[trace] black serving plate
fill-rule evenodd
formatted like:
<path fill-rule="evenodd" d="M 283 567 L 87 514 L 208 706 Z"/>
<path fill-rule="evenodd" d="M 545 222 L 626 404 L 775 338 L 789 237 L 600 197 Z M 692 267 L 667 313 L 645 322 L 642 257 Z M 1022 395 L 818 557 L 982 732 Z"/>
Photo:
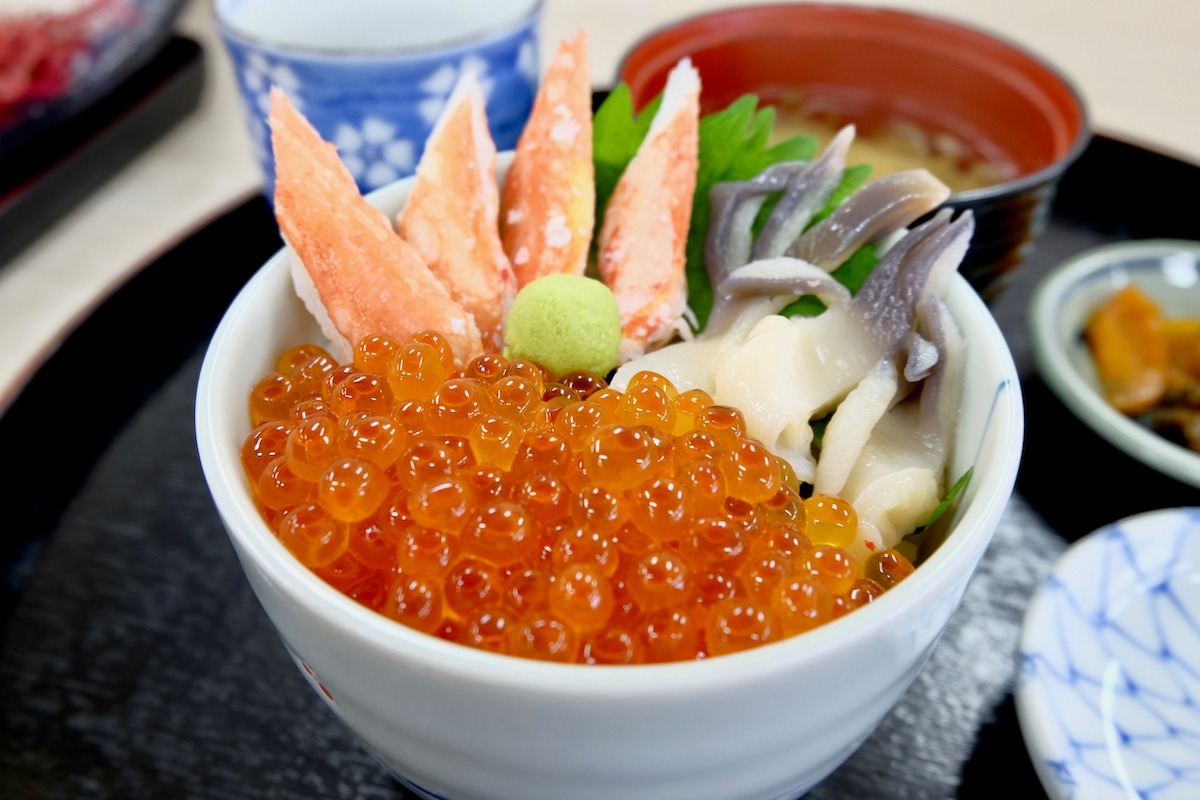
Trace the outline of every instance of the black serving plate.
<path fill-rule="evenodd" d="M 194 444 L 194 397 L 202 353 L 225 308 L 250 276 L 281 243 L 266 201 L 258 196 L 225 214 L 139 273 L 83 323 L 36 375 L 0 420 L 0 575 L 4 580 L 0 641 L 0 798 L 410 798 L 406 791 L 360 748 L 297 672 L 245 579 L 206 489 Z M 1025 330 L 1025 308 L 1038 279 L 1064 257 L 1113 240 L 1162 237 L 1200 239 L 1200 219 L 1172 198 L 1200 196 L 1200 166 L 1099 135 L 1063 179 L 1048 229 L 1014 281 L 991 305 L 1015 354 L 1025 393 L 1028 435 L 1016 492 L 957 614 L 915 684 L 856 754 L 809 794 L 809 798 L 974 798 L 1004 787 L 1007 797 L 1044 797 L 1021 738 L 1012 695 L 1018 634 L 1027 600 L 1067 544 L 1107 522 L 1151 508 L 1196 504 L 1199 493 L 1129 460 L 1071 416 L 1034 373 Z"/>

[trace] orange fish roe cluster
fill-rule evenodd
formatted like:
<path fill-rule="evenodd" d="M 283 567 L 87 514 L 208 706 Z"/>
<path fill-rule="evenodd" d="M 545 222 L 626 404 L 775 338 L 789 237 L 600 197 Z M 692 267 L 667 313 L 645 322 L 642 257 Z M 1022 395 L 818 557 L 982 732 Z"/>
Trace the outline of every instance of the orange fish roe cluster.
<path fill-rule="evenodd" d="M 596 664 L 629 664 L 695 659 L 751 648 L 812 629 L 871 601 L 912 572 L 913 564 L 897 549 L 856 560 L 846 547 L 854 540 L 858 519 L 851 505 L 832 495 L 803 497 L 791 467 L 746 433 L 741 413 L 696 390 L 680 392 L 655 372 L 639 372 L 622 393 L 608 386 L 603 377 L 580 371 L 558 376 L 531 362 L 487 354 L 459 367 L 444 337 L 427 331 L 406 342 L 373 335 L 358 342 L 351 364 L 339 364 L 323 349 L 308 344 L 291 348 L 249 394 L 252 429 L 241 456 L 259 508 L 282 543 L 321 578 L 356 601 L 414 629 L 477 648 L 535 659 Z"/>

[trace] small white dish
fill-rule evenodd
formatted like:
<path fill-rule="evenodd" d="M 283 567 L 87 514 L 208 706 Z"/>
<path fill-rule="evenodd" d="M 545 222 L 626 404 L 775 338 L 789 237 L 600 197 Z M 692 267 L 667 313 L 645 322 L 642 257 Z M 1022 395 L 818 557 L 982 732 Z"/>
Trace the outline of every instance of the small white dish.
<path fill-rule="evenodd" d="M 1115 446 L 1150 467 L 1189 485 L 1200 487 L 1200 455 L 1165 438 L 1112 407 L 1102 394 L 1093 361 L 1081 334 L 1091 313 L 1116 291 L 1131 283 L 1148 294 L 1168 317 L 1200 317 L 1200 241 L 1155 239 L 1112 243 L 1084 251 L 1055 268 L 1038 286 L 1031 301 L 1029 316 L 1032 352 L 1040 374 L 1050 388 L 1075 415 Z"/>
<path fill-rule="evenodd" d="M 1083 537 L 1065 552 L 1028 606 L 1021 634 L 1016 699 L 1020 727 L 1038 775 L 1052 800 L 1106 800 L 1110 798 L 1178 800 L 1200 798 L 1200 507 L 1156 510 L 1120 520 Z"/>

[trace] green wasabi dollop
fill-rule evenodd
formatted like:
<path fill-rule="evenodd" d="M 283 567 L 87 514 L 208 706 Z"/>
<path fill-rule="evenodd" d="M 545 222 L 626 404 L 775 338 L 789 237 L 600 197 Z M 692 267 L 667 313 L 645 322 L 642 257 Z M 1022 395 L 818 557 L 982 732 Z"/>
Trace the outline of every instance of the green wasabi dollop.
<path fill-rule="evenodd" d="M 608 374 L 617 364 L 621 333 L 620 316 L 615 299 L 606 284 L 591 278 L 568 274 L 552 274 L 535 279 L 522 288 L 515 298 L 506 317 L 503 353 L 505 357 L 533 360 L 561 375 L 572 370 L 587 370 L 602 376 Z"/>

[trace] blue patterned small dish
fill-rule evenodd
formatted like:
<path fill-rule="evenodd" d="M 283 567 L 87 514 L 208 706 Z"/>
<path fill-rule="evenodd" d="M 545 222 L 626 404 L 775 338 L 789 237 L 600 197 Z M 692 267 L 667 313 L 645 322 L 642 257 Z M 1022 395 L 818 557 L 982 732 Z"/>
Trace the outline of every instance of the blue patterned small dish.
<path fill-rule="evenodd" d="M 475 70 L 485 93 L 489 125 L 498 150 L 513 149 L 531 109 L 538 83 L 538 30 L 543 0 L 503 0 L 484 4 L 461 0 L 337 0 L 214 0 L 215 19 L 234 71 L 254 155 L 264 175 L 264 193 L 273 197 L 273 158 L 266 119 L 270 86 L 279 85 L 327 141 L 333 142 L 364 194 L 413 173 L 436 118 L 462 70 Z"/>
<path fill-rule="evenodd" d="M 1041 781 L 1052 800 L 1105 800 L 1109 798 L 1176 800 L 1200 797 L 1200 507 L 1153 511 L 1123 519 L 1089 534 L 1067 550 L 1028 607 L 1022 632 L 1016 702 L 1022 732 Z"/>

